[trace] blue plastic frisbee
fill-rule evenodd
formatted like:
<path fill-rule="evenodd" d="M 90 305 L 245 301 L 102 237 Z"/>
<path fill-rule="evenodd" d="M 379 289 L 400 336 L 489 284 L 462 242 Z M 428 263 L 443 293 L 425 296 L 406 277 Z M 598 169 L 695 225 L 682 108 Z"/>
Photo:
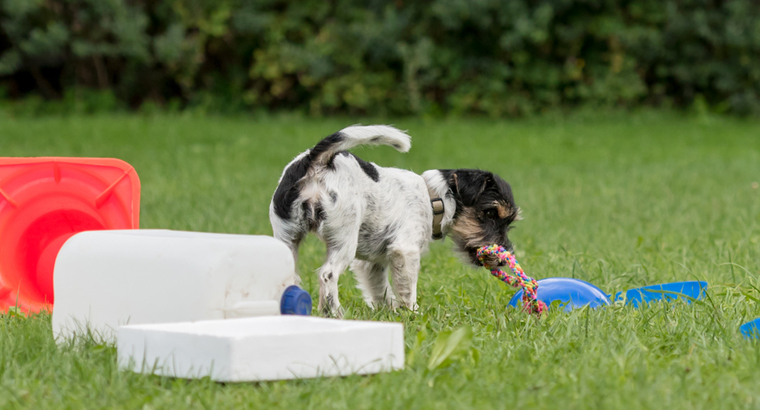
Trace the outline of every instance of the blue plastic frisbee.
<path fill-rule="evenodd" d="M 577 279 L 557 277 L 559 278 L 547 278 L 538 280 L 537 298 L 543 302 L 548 306 L 553 302 L 557 301 L 561 302 L 560 306 L 566 311 L 568 311 L 588 305 L 593 308 L 604 305 L 609 305 L 610 301 L 608 297 L 602 290 L 590 283 Z M 514 307 L 521 306 L 521 299 L 524 292 L 521 288 L 513 297 L 508 304 Z"/>
<path fill-rule="evenodd" d="M 647 286 L 629 290 L 625 292 L 625 296 L 626 304 L 631 304 L 635 307 L 639 307 L 641 304 L 660 300 L 673 301 L 679 299 L 686 300 L 688 304 L 693 300 L 698 300 L 704 298 L 708 283 L 703 281 L 687 281 L 685 282 L 678 282 Z M 623 299 L 623 292 L 618 292 L 613 300 L 617 301 Z"/>
<path fill-rule="evenodd" d="M 745 338 L 752 339 L 760 339 L 760 318 L 758 318 L 741 326 L 740 328 L 741 332 Z"/>

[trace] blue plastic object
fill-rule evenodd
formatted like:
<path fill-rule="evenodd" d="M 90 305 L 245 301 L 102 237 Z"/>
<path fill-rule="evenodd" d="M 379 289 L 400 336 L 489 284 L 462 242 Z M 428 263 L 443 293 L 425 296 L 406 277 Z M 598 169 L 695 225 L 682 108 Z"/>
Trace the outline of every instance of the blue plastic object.
<path fill-rule="evenodd" d="M 286 315 L 300 315 L 307 316 L 311 314 L 312 308 L 312 300 L 309 293 L 297 286 L 293 285 L 285 289 L 281 301 L 281 314 Z"/>
<path fill-rule="evenodd" d="M 758 318 L 741 326 L 740 328 L 741 332 L 745 338 L 752 339 L 760 339 L 760 318 Z"/>
<path fill-rule="evenodd" d="M 626 304 L 631 304 L 635 307 L 639 307 L 641 304 L 660 300 L 673 301 L 679 299 L 685 299 L 689 304 L 693 300 L 698 300 L 704 298 L 708 283 L 703 281 L 688 281 L 684 282 L 679 282 L 655 285 L 632 289 L 625 292 Z M 613 300 L 617 301 L 623 298 L 623 292 L 618 292 Z"/>
<path fill-rule="evenodd" d="M 588 305 L 593 308 L 610 304 L 609 298 L 602 290 L 590 283 L 577 279 L 561 278 L 547 278 L 538 280 L 537 298 L 549 306 L 555 301 L 561 301 L 560 305 L 566 311 L 568 311 Z M 521 301 L 523 290 L 521 289 L 513 296 L 508 305 L 515 307 L 522 306 Z"/>

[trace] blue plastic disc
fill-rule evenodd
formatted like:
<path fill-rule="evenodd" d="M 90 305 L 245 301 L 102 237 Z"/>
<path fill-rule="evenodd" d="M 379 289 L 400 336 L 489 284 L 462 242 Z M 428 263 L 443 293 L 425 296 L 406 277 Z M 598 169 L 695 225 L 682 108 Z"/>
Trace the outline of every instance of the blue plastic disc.
<path fill-rule="evenodd" d="M 752 339 L 760 339 L 760 318 L 753 321 L 746 323 L 740 327 L 741 332 L 745 338 Z"/>
<path fill-rule="evenodd" d="M 635 307 L 639 307 L 641 304 L 661 300 L 671 301 L 679 299 L 686 300 L 688 304 L 693 300 L 698 300 L 704 298 L 708 283 L 703 281 L 688 281 L 684 282 L 679 282 L 655 285 L 632 289 L 625 292 L 626 304 L 631 304 Z M 623 298 L 623 292 L 618 292 L 613 300 L 617 301 Z"/>
<path fill-rule="evenodd" d="M 281 299 L 281 314 L 286 315 L 301 315 L 306 316 L 311 314 L 312 308 L 312 300 L 309 293 L 297 286 L 293 285 L 286 288 Z"/>
<path fill-rule="evenodd" d="M 566 312 L 575 308 L 579 308 L 588 305 L 593 308 L 610 304 L 609 298 L 601 289 L 590 283 L 581 280 L 569 278 L 547 278 L 536 281 L 538 282 L 537 298 L 550 307 L 552 302 L 559 301 Z M 523 290 L 521 289 L 513 296 L 508 305 L 515 307 L 522 306 L 521 301 Z"/>

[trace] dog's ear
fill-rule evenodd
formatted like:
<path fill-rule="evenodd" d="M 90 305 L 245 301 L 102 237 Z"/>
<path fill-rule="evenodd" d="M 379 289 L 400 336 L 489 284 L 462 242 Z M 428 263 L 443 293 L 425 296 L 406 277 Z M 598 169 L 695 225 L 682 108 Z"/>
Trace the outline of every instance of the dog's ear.
<path fill-rule="evenodd" d="M 495 183 L 492 173 L 486 171 L 474 170 L 460 170 L 453 171 L 449 179 L 449 184 L 450 188 L 457 198 L 466 206 L 470 206 L 476 203 L 481 195 L 487 188 Z"/>

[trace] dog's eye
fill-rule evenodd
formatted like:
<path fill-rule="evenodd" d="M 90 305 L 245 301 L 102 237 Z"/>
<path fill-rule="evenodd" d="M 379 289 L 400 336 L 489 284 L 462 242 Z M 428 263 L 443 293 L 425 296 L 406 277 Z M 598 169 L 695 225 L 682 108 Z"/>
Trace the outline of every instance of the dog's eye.
<path fill-rule="evenodd" d="M 496 218 L 498 215 L 497 211 L 494 209 L 489 209 L 484 212 L 484 213 L 487 218 L 492 219 L 496 219 Z"/>

